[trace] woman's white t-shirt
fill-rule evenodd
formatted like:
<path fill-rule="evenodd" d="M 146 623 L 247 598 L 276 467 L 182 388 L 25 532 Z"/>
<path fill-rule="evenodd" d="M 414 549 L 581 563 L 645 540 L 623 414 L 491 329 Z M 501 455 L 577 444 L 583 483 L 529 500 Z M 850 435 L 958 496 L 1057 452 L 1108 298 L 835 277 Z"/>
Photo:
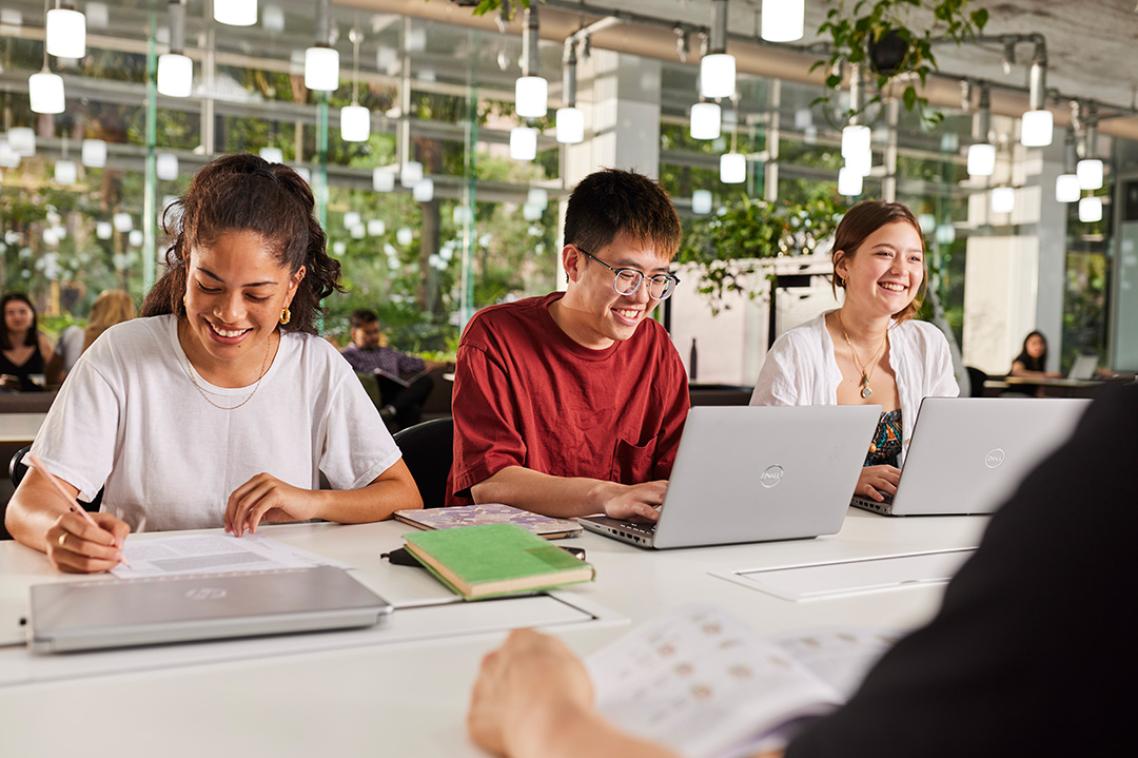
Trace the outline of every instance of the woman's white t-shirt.
<path fill-rule="evenodd" d="M 305 334 L 283 331 L 277 353 L 248 403 L 228 411 L 208 403 L 203 393 L 219 406 L 234 406 L 249 398 L 254 388 L 220 388 L 207 383 L 188 362 L 177 336 L 177 317 L 169 315 L 130 320 L 106 330 L 81 357 L 67 378 L 49 412 L 32 448 L 51 472 L 80 489 L 80 498 L 88 502 L 103 487 L 102 510 L 117 515 L 138 531 L 221 527 L 229 494 L 262 471 L 300 488 L 317 489 L 321 472 L 335 489 L 354 489 L 367 485 L 401 458 L 399 450 L 350 366 L 326 340 Z"/>
<path fill-rule="evenodd" d="M 787 331 L 774 342 L 765 359 L 751 399 L 751 405 L 837 405 L 837 390 L 843 376 L 836 362 L 833 344 L 823 315 Z M 889 331 L 889 360 L 896 379 L 904 427 L 910 430 L 916 420 L 921 401 L 928 396 L 957 397 L 959 393 L 947 340 L 938 328 L 927 322 L 910 319 L 900 323 L 892 322 Z M 902 461 L 911 437 L 906 432 L 903 436 Z"/>

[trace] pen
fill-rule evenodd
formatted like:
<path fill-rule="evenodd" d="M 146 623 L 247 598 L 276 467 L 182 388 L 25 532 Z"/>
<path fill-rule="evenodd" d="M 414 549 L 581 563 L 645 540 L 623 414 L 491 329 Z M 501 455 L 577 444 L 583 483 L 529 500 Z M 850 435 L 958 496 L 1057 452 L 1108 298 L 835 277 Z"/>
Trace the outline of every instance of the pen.
<path fill-rule="evenodd" d="M 26 457 L 33 465 L 38 470 L 43 473 L 48 481 L 52 486 L 69 504 L 69 509 L 73 512 L 78 512 L 89 524 L 97 529 L 103 529 L 90 515 L 86 510 L 79 506 L 75 499 L 71 496 L 54 475 L 47 469 L 36 455 L 29 453 Z M 128 568 L 130 565 L 124 558 L 120 562 Z"/>

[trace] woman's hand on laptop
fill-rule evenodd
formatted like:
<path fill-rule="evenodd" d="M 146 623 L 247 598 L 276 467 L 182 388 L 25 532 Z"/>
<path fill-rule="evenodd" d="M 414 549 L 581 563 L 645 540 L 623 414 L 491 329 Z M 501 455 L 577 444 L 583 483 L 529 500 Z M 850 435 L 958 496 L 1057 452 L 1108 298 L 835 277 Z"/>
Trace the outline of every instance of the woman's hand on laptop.
<path fill-rule="evenodd" d="M 293 486 L 267 473 L 260 473 L 233 491 L 228 500 L 224 522 L 225 530 L 240 538 L 247 531 L 254 534 L 259 523 L 266 523 L 310 520 L 319 516 L 320 500 L 317 492 Z"/>
<path fill-rule="evenodd" d="M 883 502 L 885 498 L 883 494 L 891 496 L 896 494 L 901 474 L 900 469 L 890 465 L 863 466 L 858 482 L 855 495 L 868 498 L 878 502 Z"/>
<path fill-rule="evenodd" d="M 131 529 L 125 522 L 113 515 L 101 512 L 90 514 L 99 527 L 92 526 L 88 521 L 77 513 L 67 512 L 58 517 L 44 535 L 47 558 L 59 570 L 71 573 L 94 573 L 109 571 L 122 561 L 121 546 Z"/>
<path fill-rule="evenodd" d="M 668 484 L 667 480 L 659 480 L 635 485 L 626 485 L 615 483 L 605 483 L 611 486 L 611 493 L 604 502 L 604 514 L 611 518 L 625 520 L 636 519 L 653 522 L 657 521 L 659 516 L 658 509 L 663 503 Z"/>

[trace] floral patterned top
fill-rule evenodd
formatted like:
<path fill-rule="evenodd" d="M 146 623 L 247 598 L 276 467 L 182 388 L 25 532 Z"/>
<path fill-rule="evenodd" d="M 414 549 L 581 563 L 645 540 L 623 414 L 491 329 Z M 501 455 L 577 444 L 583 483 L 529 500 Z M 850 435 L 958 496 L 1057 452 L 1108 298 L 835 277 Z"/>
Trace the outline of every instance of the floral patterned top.
<path fill-rule="evenodd" d="M 872 439 L 863 466 L 884 465 L 891 465 L 899 468 L 899 458 L 902 446 L 902 410 L 899 408 L 882 414 Z"/>

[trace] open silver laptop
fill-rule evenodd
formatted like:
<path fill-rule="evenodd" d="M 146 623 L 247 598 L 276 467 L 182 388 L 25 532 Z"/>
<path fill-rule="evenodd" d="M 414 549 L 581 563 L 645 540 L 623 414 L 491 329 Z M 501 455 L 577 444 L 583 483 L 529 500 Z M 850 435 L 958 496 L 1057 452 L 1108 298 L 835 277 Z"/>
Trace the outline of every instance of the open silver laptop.
<path fill-rule="evenodd" d="M 674 548 L 814 537 L 839 531 L 870 440 L 881 411 L 880 405 L 862 406 L 774 407 L 748 406 L 696 407 L 689 411 L 659 520 L 653 525 L 593 516 L 577 519 L 585 529 L 646 548 Z"/>
<path fill-rule="evenodd" d="M 31 588 L 31 649 L 36 652 L 57 652 L 370 626 L 392 611 L 392 606 L 339 568 L 320 566 L 272 571 L 186 575 L 119 580 L 104 580 L 36 585 Z"/>
<path fill-rule="evenodd" d="M 852 505 L 885 515 L 955 515 L 991 513 L 1009 497 L 1027 473 L 1071 434 L 1090 401 L 1085 399 L 985 398 L 928 398 L 921 403 L 916 423 L 911 426 L 911 440 L 896 495 L 882 504 L 860 495 L 853 498 Z"/>
<path fill-rule="evenodd" d="M 1098 357 L 1095 355 L 1079 355 L 1072 365 L 1067 378 L 1074 380 L 1089 380 L 1093 378 L 1098 366 Z"/>

